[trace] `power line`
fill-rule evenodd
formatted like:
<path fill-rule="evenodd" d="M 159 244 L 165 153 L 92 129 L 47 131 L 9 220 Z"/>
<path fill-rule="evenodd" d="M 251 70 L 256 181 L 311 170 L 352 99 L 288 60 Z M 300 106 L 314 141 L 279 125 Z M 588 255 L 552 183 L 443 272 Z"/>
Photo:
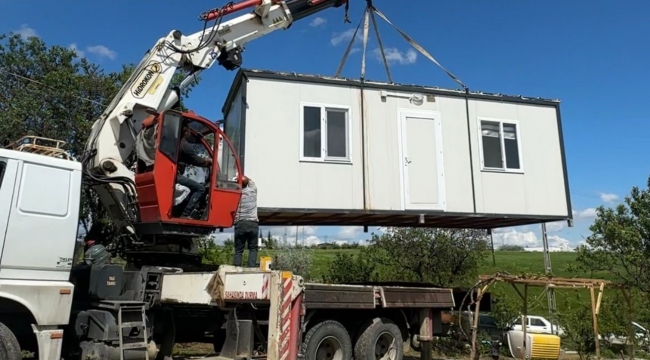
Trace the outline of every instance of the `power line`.
<path fill-rule="evenodd" d="M 8 75 L 25 80 L 32 83 L 37 84 L 52 91 L 61 92 L 61 90 L 53 88 L 44 83 L 40 81 L 23 76 L 19 74 L 15 73 L 2 69 L 0 71 Z M 79 100 L 90 102 L 97 105 L 104 106 L 104 104 L 94 100 L 86 98 L 70 93 L 69 95 Z"/>

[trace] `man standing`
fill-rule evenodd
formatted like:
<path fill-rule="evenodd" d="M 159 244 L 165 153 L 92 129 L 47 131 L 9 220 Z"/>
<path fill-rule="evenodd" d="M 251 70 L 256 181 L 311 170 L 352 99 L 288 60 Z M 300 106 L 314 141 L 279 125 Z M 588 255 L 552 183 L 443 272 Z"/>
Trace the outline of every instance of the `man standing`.
<path fill-rule="evenodd" d="M 259 232 L 257 212 L 257 188 L 254 182 L 246 176 L 243 176 L 243 185 L 242 194 L 238 210 L 236 214 L 234 223 L 235 231 L 235 241 L 234 266 L 241 266 L 243 253 L 246 245 L 249 251 L 247 266 L 248 268 L 256 267 L 257 262 L 258 242 L 258 236 Z"/>

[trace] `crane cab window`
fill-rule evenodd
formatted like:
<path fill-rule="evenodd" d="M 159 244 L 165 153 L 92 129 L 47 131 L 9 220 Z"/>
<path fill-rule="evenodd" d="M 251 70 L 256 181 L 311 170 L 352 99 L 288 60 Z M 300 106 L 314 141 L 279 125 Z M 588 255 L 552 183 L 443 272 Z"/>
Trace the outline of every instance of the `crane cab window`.
<path fill-rule="evenodd" d="M 178 155 L 178 145 L 180 133 L 181 119 L 181 114 L 174 112 L 166 112 L 164 116 L 159 150 L 173 161 L 176 162 Z"/>
<path fill-rule="evenodd" d="M 0 159 L 0 190 L 2 187 L 2 185 L 7 164 L 6 160 L 2 159 Z"/>
<path fill-rule="evenodd" d="M 206 220 L 208 216 L 213 171 L 219 171 L 213 168 L 213 160 L 215 156 L 215 139 L 217 135 L 214 131 L 199 121 L 184 118 L 179 122 L 180 128 L 177 151 L 177 169 L 175 185 L 174 216 L 202 220 Z"/>

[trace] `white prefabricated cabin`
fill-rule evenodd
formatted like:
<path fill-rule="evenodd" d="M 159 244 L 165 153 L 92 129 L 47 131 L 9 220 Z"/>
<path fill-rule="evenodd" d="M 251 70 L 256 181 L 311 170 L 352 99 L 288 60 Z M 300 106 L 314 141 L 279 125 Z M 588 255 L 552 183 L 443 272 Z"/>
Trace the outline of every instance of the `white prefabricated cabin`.
<path fill-rule="evenodd" d="M 223 108 L 224 128 L 244 171 L 257 184 L 260 223 L 264 225 L 336 225 L 494 228 L 566 220 L 571 224 L 572 216 L 559 106 L 559 101 L 408 85 L 403 85 L 258 70 L 240 69 L 235 78 Z"/>

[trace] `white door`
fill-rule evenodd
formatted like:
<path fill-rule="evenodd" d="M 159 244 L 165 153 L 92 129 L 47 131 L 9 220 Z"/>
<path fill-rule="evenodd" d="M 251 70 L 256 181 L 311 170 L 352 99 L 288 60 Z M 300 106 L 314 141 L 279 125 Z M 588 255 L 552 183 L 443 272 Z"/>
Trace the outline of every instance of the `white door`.
<path fill-rule="evenodd" d="M 440 115 L 434 112 L 424 112 L 408 110 L 402 110 L 400 114 L 401 150 L 401 161 L 404 196 L 404 209 L 409 210 L 445 210 L 445 198 L 444 189 L 441 123 Z"/>
<path fill-rule="evenodd" d="M 4 247 L 5 238 L 8 224 L 12 201 L 17 170 L 17 161 L 3 158 L 0 158 L 0 259 L 2 250 Z"/>

